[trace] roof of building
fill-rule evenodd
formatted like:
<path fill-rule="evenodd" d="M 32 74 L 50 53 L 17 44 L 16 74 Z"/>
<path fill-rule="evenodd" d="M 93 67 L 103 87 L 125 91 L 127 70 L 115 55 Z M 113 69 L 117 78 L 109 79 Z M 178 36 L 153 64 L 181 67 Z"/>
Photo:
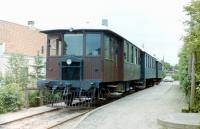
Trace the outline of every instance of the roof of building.
<path fill-rule="evenodd" d="M 4 23 L 13 24 L 14 25 L 23 27 L 28 29 L 32 29 L 31 30 L 40 32 L 41 30 L 33 26 L 31 27 L 27 26 L 29 25 L 24 25 L 12 22 L 4 20 L 0 20 L 0 24 L 1 22 Z"/>

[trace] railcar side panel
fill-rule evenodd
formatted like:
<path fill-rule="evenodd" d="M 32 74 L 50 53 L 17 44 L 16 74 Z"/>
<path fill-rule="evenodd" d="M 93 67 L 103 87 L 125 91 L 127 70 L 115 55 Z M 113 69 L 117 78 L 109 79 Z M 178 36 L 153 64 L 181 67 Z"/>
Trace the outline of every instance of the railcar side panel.
<path fill-rule="evenodd" d="M 154 68 L 145 68 L 145 78 L 148 79 L 156 78 L 156 69 Z"/>
<path fill-rule="evenodd" d="M 162 77 L 162 64 L 160 62 L 156 61 L 156 67 L 157 73 L 156 78 L 161 79 Z"/>
<path fill-rule="evenodd" d="M 140 76 L 141 70 L 140 72 L 141 68 L 140 65 L 136 64 L 133 64 L 125 62 L 124 65 L 124 81 L 136 80 L 140 80 Z"/>
<path fill-rule="evenodd" d="M 118 80 L 118 76 L 116 75 L 118 75 L 118 71 L 117 64 L 112 61 L 113 60 L 108 60 L 104 59 L 104 65 L 103 63 L 104 68 L 103 81 L 106 82 L 110 82 L 117 81 Z"/>

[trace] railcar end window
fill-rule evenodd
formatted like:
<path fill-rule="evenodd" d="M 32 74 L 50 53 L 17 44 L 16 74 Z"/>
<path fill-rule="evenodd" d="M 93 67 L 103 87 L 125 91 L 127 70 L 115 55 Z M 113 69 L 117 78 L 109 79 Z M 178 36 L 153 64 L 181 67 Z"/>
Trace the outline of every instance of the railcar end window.
<path fill-rule="evenodd" d="M 82 56 L 83 54 L 83 34 L 65 34 L 64 37 L 65 45 L 65 49 L 64 51 L 65 55 L 69 55 Z"/>
<path fill-rule="evenodd" d="M 99 34 L 86 34 L 86 55 L 89 56 L 99 56 L 101 53 L 100 43 L 101 41 L 101 35 Z"/>
<path fill-rule="evenodd" d="M 52 39 L 50 39 L 49 42 L 49 46 L 50 54 L 49 52 L 50 56 L 61 56 L 61 40 L 54 38 Z"/>

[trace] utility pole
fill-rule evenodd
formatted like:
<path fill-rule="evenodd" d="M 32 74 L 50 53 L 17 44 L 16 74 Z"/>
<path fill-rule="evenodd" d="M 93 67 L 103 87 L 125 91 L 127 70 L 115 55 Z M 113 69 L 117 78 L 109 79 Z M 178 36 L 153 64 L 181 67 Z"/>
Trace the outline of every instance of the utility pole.
<path fill-rule="evenodd" d="M 196 89 L 195 82 L 196 82 L 195 79 L 195 65 L 196 59 L 195 52 L 193 52 L 192 55 L 191 70 L 191 88 L 190 103 L 190 110 L 192 108 L 194 104 L 195 92 L 195 87 Z"/>

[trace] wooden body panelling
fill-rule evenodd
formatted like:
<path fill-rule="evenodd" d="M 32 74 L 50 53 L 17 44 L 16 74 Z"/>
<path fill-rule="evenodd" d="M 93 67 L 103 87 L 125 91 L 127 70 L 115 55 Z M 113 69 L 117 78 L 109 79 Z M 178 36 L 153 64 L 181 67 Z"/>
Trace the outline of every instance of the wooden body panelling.
<path fill-rule="evenodd" d="M 140 78 L 140 72 L 141 74 L 140 68 L 141 66 L 137 64 L 133 64 L 125 62 L 124 65 L 124 81 L 135 80 L 139 80 Z"/>
<path fill-rule="evenodd" d="M 118 49 L 116 53 L 115 52 L 115 56 L 114 59 L 110 60 L 108 59 L 104 59 L 103 62 L 103 82 L 110 82 L 119 81 L 123 81 L 123 73 L 124 75 L 123 70 L 123 45 L 121 40 L 119 38 L 118 40 Z"/>
<path fill-rule="evenodd" d="M 148 79 L 156 78 L 156 68 L 145 68 L 145 78 Z"/>
<path fill-rule="evenodd" d="M 47 58 L 46 67 L 46 78 L 49 80 L 60 80 L 61 79 L 60 76 L 60 70 L 59 61 L 59 57 L 49 57 Z"/>
<path fill-rule="evenodd" d="M 83 73 L 83 79 L 86 80 L 102 80 L 102 62 L 100 57 L 86 57 L 85 59 L 84 57 L 83 64 L 83 68 L 84 66 Z"/>
<path fill-rule="evenodd" d="M 156 78 L 162 78 L 162 64 L 160 62 L 156 61 L 156 69 L 157 67 L 156 72 Z"/>

